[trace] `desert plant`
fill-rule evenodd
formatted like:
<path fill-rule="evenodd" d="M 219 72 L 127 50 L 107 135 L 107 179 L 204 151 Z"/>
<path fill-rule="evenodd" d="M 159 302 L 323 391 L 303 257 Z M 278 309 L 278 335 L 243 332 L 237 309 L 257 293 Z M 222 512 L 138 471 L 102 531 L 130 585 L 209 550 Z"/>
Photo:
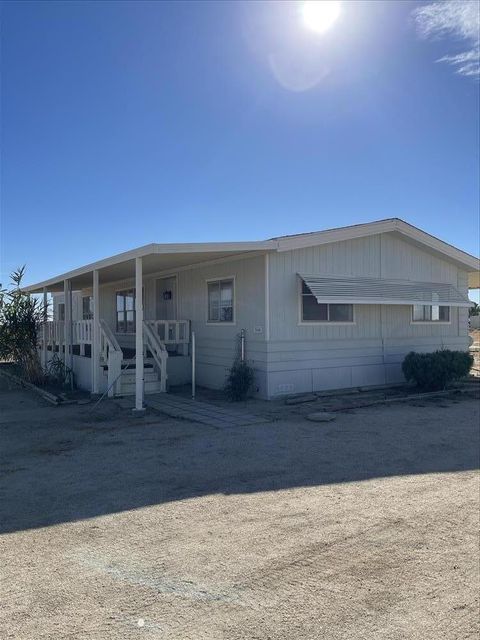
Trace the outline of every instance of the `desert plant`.
<path fill-rule="evenodd" d="M 233 401 L 241 401 L 246 399 L 253 385 L 255 374 L 253 368 L 243 361 L 237 359 L 229 371 L 225 387 L 225 391 L 229 399 Z"/>
<path fill-rule="evenodd" d="M 25 270 L 24 266 L 11 273 L 11 288 L 1 290 L 0 295 L 0 359 L 16 363 L 19 367 L 23 376 L 30 382 L 39 383 L 43 381 L 44 377 L 37 350 L 37 340 L 38 330 L 44 319 L 44 307 L 42 302 L 23 291 L 21 285 Z"/>
<path fill-rule="evenodd" d="M 75 385 L 73 370 L 67 366 L 61 358 L 55 353 L 51 359 L 47 366 L 46 376 L 49 382 L 53 383 L 55 385 L 64 386 L 73 389 Z"/>
<path fill-rule="evenodd" d="M 452 382 L 468 375 L 469 371 L 473 364 L 473 358 L 468 352 L 445 350 L 447 349 L 428 353 L 422 353 L 410 352 L 405 358 L 402 364 L 402 371 L 407 381 L 416 383 L 419 388 L 425 391 L 441 390 L 446 388 Z"/>

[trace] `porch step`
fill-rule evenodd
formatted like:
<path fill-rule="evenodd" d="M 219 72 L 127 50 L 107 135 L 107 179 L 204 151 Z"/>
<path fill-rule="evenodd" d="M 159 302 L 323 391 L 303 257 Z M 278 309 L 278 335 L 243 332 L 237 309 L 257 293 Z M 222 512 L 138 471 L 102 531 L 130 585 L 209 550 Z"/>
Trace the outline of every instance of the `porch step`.
<path fill-rule="evenodd" d="M 134 364 L 128 361 L 124 361 L 122 364 L 122 370 L 118 392 L 118 395 L 134 395 L 136 390 L 136 382 L 135 378 L 136 374 Z M 161 393 L 161 383 L 157 372 L 154 368 L 153 363 L 147 362 L 144 365 L 144 394 Z M 103 373 L 106 378 L 108 375 L 108 366 L 103 364 Z"/>
<path fill-rule="evenodd" d="M 136 367 L 135 362 L 127 361 L 123 360 L 121 366 L 122 370 L 135 371 Z M 144 362 L 144 369 L 153 370 L 154 366 L 153 361 L 152 362 L 146 361 L 148 362 Z M 105 372 L 108 371 L 108 364 L 102 363 L 101 366 Z"/>
<path fill-rule="evenodd" d="M 154 381 L 149 381 L 145 380 L 144 390 L 145 394 L 156 393 L 160 393 L 161 389 L 160 381 L 158 379 Z M 134 395 L 136 388 L 135 381 L 131 382 L 124 382 L 122 378 L 120 388 L 120 395 Z"/>
<path fill-rule="evenodd" d="M 132 372 L 129 368 L 128 370 L 122 372 L 121 380 L 122 384 L 135 383 L 136 374 L 134 370 Z M 145 382 L 149 382 L 158 381 L 158 374 L 152 369 L 144 370 L 144 378 Z"/>

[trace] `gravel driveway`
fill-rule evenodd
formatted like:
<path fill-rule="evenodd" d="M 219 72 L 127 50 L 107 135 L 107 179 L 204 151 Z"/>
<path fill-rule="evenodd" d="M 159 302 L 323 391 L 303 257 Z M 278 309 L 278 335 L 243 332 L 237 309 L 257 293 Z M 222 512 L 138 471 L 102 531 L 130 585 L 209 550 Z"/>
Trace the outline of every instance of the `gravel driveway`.
<path fill-rule="evenodd" d="M 366 408 L 340 414 L 334 423 L 316 424 L 294 415 L 260 425 L 222 429 L 151 415 L 136 420 L 111 401 L 97 414 L 88 414 L 88 406 L 52 407 L 26 392 L 1 385 L 0 392 L 0 472 L 1 638 L 20 640 L 59 639 L 266 640 L 395 639 L 441 640 L 478 638 L 478 593 L 479 461 L 478 445 L 479 401 L 471 397 Z"/>

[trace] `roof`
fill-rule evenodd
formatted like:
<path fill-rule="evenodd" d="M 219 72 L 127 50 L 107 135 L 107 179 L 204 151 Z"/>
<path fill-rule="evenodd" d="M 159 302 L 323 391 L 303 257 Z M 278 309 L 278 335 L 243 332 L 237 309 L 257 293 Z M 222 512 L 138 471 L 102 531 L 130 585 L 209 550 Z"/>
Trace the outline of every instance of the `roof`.
<path fill-rule="evenodd" d="M 383 220 L 320 231 L 277 237 L 262 241 L 239 242 L 191 243 L 163 244 L 153 243 L 106 258 L 26 287 L 26 292 L 37 293 L 46 288 L 50 291 L 61 291 L 64 279 L 71 279 L 73 287 L 84 288 L 91 286 L 91 273 L 95 270 L 100 270 L 104 281 L 111 281 L 131 277 L 133 273 L 133 261 L 138 257 L 144 258 L 143 262 L 144 274 L 155 273 L 165 269 L 175 270 L 186 266 L 237 255 L 242 256 L 248 253 L 263 253 L 271 251 L 281 252 L 384 233 L 391 232 L 399 234 L 411 242 L 454 262 L 460 267 L 469 273 L 469 287 L 480 288 L 479 259 L 398 218 L 388 218 Z"/>

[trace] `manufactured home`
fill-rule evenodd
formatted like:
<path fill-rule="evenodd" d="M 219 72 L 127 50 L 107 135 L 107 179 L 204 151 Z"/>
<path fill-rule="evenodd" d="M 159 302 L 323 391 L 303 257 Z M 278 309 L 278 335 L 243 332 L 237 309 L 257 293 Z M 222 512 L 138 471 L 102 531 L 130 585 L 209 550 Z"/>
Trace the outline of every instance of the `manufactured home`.
<path fill-rule="evenodd" d="M 78 386 L 96 393 L 135 394 L 137 409 L 142 409 L 144 393 L 162 392 L 191 381 L 192 337 L 195 333 L 196 380 L 199 386 L 221 388 L 237 354 L 239 333 L 245 335 L 246 359 L 255 370 L 255 395 L 265 399 L 287 394 L 402 382 L 401 361 L 410 350 L 424 352 L 443 348 L 468 350 L 468 288 L 478 287 L 478 259 L 397 218 L 341 228 L 250 242 L 151 244 L 82 267 L 25 288 L 27 292 L 53 297 L 53 321 L 46 322 L 41 332 L 41 349 L 44 365 L 56 353 L 73 369 Z"/>

